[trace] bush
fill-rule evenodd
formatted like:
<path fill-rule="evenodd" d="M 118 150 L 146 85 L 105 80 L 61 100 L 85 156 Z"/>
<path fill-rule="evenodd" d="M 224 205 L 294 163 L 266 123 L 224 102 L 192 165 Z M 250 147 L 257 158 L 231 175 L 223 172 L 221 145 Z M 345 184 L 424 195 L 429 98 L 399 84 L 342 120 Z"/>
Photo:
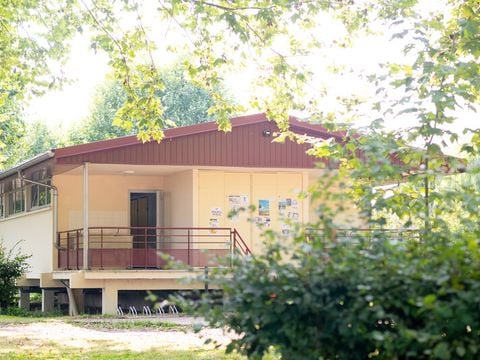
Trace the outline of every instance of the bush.
<path fill-rule="evenodd" d="M 18 251 L 15 251 L 16 245 L 11 250 L 7 251 L 5 247 L 0 243 L 0 310 L 5 309 L 15 304 L 15 298 L 17 290 L 15 283 L 17 279 L 23 275 L 28 268 L 28 265 L 26 261 L 30 256 L 20 254 Z"/>
<path fill-rule="evenodd" d="M 212 325 L 228 327 L 241 336 L 230 345 L 228 350 L 237 350 L 253 358 L 261 358 L 273 346 L 283 359 L 358 359 L 435 358 L 439 359 L 462 358 L 471 359 L 480 357 L 480 253 L 477 241 L 457 239 L 453 242 L 426 244 L 413 241 L 394 243 L 381 237 L 369 244 L 360 237 L 352 243 L 334 243 L 319 237 L 298 243 L 293 250 L 277 242 L 269 245 L 266 255 L 236 260 L 236 266 L 232 271 L 222 270 L 210 280 L 223 290 L 223 302 L 206 294 L 199 303 L 190 303 L 194 310 L 205 316 Z M 287 252 L 293 255 L 289 261 L 281 260 Z"/>

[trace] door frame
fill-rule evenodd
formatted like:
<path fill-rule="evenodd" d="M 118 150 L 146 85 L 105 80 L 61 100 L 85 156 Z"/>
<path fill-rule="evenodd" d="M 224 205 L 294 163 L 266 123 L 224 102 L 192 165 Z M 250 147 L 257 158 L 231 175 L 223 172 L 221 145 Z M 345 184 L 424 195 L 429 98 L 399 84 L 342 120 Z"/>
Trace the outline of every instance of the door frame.
<path fill-rule="evenodd" d="M 152 194 L 152 193 L 156 194 L 156 220 L 155 218 L 156 223 L 155 227 L 164 227 L 165 217 L 164 211 L 165 211 L 164 201 L 165 201 L 164 191 L 159 189 L 152 190 L 144 189 L 139 190 L 129 189 L 128 192 L 128 215 L 127 213 L 129 223 L 128 227 L 131 227 L 131 206 L 130 202 L 132 193 L 145 193 Z"/>

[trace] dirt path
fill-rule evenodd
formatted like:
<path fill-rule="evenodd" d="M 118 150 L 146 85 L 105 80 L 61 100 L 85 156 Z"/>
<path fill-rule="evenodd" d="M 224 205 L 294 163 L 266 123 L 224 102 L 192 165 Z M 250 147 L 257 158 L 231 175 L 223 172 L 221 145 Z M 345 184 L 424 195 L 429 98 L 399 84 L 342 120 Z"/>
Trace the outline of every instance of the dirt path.
<path fill-rule="evenodd" d="M 25 346 L 35 346 L 53 341 L 63 346 L 88 349 L 103 343 L 113 350 L 121 350 L 144 351 L 154 348 L 185 349 L 199 348 L 204 347 L 204 343 L 207 338 L 211 338 L 222 344 L 227 344 L 231 339 L 220 329 L 204 329 L 199 333 L 195 333 L 191 330 L 187 331 L 141 330 L 110 330 L 106 331 L 84 328 L 71 325 L 59 320 L 43 321 L 26 324 L 0 325 L 0 338 L 3 344 L 10 340 L 14 343 L 25 342 Z M 6 349 L 0 349 L 0 352 L 12 350 Z"/>

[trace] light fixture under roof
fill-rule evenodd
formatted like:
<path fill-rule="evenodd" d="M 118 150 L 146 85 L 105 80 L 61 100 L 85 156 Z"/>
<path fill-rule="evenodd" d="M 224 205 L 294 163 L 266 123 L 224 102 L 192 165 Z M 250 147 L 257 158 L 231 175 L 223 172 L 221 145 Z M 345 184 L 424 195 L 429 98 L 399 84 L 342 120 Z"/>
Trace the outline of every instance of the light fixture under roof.
<path fill-rule="evenodd" d="M 133 170 L 126 170 L 122 172 L 124 173 L 122 174 L 128 175 L 133 174 L 136 172 Z"/>

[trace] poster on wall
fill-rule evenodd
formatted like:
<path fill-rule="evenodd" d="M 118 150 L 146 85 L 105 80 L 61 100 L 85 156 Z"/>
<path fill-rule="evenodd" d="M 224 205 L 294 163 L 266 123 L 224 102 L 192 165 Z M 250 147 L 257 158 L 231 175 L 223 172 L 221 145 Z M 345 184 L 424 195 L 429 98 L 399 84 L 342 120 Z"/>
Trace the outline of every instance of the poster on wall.
<path fill-rule="evenodd" d="M 211 208 L 211 216 L 214 217 L 221 217 L 222 215 L 222 208 L 220 207 L 215 207 Z"/>
<path fill-rule="evenodd" d="M 259 216 L 254 219 L 254 220 L 257 225 L 257 226 L 262 227 L 270 228 L 271 226 L 271 219 L 272 218 L 268 217 Z"/>
<path fill-rule="evenodd" d="M 259 216 L 270 216 L 270 201 L 266 199 L 260 199 L 258 208 Z"/>
<path fill-rule="evenodd" d="M 288 212 L 288 218 L 292 220 L 297 221 L 299 220 L 299 213 L 295 211 L 291 211 L 293 212 Z"/>
<path fill-rule="evenodd" d="M 229 214 L 230 220 L 234 221 L 238 221 L 240 217 L 240 213 L 239 213 L 242 208 L 245 209 L 248 207 L 248 196 L 246 195 L 229 195 L 228 198 L 229 210 Z"/>
<path fill-rule="evenodd" d="M 278 212 L 279 216 L 285 216 L 285 214 L 287 206 L 287 199 L 279 199 L 278 204 Z"/>
<path fill-rule="evenodd" d="M 284 217 L 286 216 L 290 218 L 290 214 L 294 213 L 292 212 L 296 212 L 298 213 L 299 212 L 294 210 L 298 209 L 298 201 L 294 199 L 288 198 L 278 199 L 278 212 L 280 217 Z"/>
<path fill-rule="evenodd" d="M 209 227 L 213 229 L 210 230 L 211 233 L 216 233 L 215 227 L 216 228 L 220 227 L 219 226 L 219 219 L 215 218 L 210 218 L 209 221 Z"/>

